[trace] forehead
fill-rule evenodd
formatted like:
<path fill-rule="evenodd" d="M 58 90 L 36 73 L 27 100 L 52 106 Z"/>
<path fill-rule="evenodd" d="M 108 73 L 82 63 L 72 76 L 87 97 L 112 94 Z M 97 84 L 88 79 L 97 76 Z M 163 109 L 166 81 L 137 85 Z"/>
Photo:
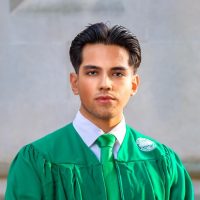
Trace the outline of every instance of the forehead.
<path fill-rule="evenodd" d="M 82 53 L 82 61 L 81 66 L 87 65 L 104 66 L 129 66 L 129 55 L 128 51 L 124 48 L 120 46 L 116 45 L 95 44 L 94 44 L 88 44 L 84 46 Z"/>

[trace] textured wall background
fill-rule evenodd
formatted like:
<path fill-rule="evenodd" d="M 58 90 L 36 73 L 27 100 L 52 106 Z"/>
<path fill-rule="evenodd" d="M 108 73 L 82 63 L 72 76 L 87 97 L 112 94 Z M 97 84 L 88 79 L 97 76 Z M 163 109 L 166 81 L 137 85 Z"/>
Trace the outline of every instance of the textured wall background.
<path fill-rule="evenodd" d="M 138 72 L 141 77 L 141 83 L 138 93 L 129 104 L 126 113 L 128 123 L 138 130 L 155 138 L 171 147 L 180 155 L 183 160 L 196 161 L 200 160 L 200 138 L 199 134 L 200 126 L 199 107 L 200 71 L 200 28 L 199 24 L 200 12 L 200 0 L 170 0 L 166 1 L 152 0 L 111 0 L 107 1 L 95 0 L 2 0 L 0 4 L 0 127 L 0 163 L 9 163 L 20 147 L 64 125 L 72 120 L 79 106 L 79 99 L 72 94 L 67 76 L 72 69 L 69 59 L 68 52 L 70 42 L 87 24 L 101 21 L 108 22 L 112 25 L 119 24 L 126 26 L 135 33 L 141 42 L 143 58 L 142 64 Z"/>

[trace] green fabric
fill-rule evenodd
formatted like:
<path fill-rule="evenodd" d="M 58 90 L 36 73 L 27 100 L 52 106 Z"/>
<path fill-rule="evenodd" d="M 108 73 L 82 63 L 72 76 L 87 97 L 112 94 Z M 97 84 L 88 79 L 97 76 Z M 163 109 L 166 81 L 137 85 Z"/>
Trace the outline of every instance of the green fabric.
<path fill-rule="evenodd" d="M 106 191 L 101 163 L 83 141 L 75 130 L 72 124 L 66 126 L 45 137 L 22 148 L 13 161 L 9 173 L 7 183 L 7 188 L 5 198 L 7 200 L 86 200 L 107 200 Z M 115 161 L 119 182 L 121 200 L 194 200 L 194 195 L 191 180 L 180 160 L 172 150 L 148 137 L 143 135 L 127 126 L 126 134 Z M 143 147 L 137 143 L 140 138 L 148 139 L 155 143 L 155 148 L 151 151 L 152 145 Z"/>
<path fill-rule="evenodd" d="M 103 134 L 97 139 L 97 143 L 98 145 L 101 149 L 101 161 L 103 169 L 103 172 L 106 189 L 108 200 L 116 200 L 120 199 L 120 196 L 118 182 L 117 174 L 114 162 L 114 156 L 112 151 L 116 140 L 115 136 L 111 134 Z"/>

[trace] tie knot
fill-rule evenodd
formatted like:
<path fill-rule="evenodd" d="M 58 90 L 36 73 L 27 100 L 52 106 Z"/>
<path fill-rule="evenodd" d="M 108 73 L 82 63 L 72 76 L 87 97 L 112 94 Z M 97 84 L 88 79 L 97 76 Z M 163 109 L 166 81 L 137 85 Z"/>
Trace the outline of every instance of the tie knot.
<path fill-rule="evenodd" d="M 115 136 L 111 134 L 107 134 L 109 133 L 105 134 L 104 134 L 99 137 L 98 136 L 97 143 L 97 144 L 100 148 L 105 147 L 109 147 L 113 148 L 114 144 L 116 140 Z"/>

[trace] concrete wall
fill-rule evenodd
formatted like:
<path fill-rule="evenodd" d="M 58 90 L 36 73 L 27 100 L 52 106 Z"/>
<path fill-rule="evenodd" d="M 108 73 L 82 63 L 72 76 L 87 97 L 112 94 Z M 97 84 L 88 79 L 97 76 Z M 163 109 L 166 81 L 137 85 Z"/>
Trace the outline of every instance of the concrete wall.
<path fill-rule="evenodd" d="M 138 93 L 132 100 L 125 111 L 128 123 L 138 130 L 155 138 L 171 147 L 186 161 L 198 162 L 200 158 L 200 138 L 199 134 L 200 126 L 199 112 L 200 84 L 199 80 L 200 74 L 200 28 L 199 24 L 200 12 L 200 0 L 170 0 L 166 1 L 152 0 L 111 0 L 107 1 L 95 0 L 12 0 L 1 0 L 0 5 L 0 121 L 0 162 L 9 164 L 20 147 L 64 125 L 72 120 L 79 106 L 79 99 L 73 96 L 69 86 L 68 75 L 72 68 L 69 61 L 68 50 L 71 39 L 89 23 L 103 21 L 112 24 L 120 24 L 125 26 L 135 33 L 141 42 L 143 59 L 139 73 L 141 77 L 141 83 Z"/>

